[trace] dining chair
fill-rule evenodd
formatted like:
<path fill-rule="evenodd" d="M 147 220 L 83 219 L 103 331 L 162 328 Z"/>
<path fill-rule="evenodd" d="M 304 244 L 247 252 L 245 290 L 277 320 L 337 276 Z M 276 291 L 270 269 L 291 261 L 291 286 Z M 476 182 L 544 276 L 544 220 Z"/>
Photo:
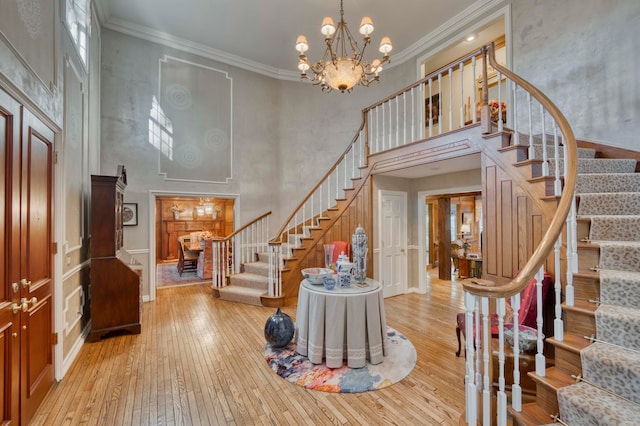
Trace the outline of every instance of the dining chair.
<path fill-rule="evenodd" d="M 197 262 L 199 253 L 196 251 L 189 250 L 187 246 L 190 242 L 190 236 L 182 236 L 178 238 L 179 257 L 178 262 L 177 268 L 179 274 L 181 277 L 184 271 L 197 271 Z"/>

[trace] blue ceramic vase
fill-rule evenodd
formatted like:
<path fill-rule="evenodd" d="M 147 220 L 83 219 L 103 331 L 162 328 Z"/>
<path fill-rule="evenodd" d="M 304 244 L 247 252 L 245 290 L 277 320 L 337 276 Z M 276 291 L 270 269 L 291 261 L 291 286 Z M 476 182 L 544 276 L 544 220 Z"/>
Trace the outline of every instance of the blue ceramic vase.
<path fill-rule="evenodd" d="M 295 328 L 294 324 L 290 316 L 282 312 L 280 308 L 278 308 L 276 313 L 269 317 L 265 325 L 264 333 L 266 341 L 271 347 L 280 348 L 284 347 L 293 339 Z"/>

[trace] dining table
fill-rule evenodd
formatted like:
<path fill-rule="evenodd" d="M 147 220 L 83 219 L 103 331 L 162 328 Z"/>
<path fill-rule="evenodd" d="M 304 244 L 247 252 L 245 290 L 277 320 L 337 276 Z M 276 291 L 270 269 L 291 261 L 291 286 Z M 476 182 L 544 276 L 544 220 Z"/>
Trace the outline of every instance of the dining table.
<path fill-rule="evenodd" d="M 378 364 L 382 362 L 387 353 L 386 324 L 382 286 L 378 281 L 368 278 L 361 284 L 353 282 L 349 287 L 341 288 L 337 285 L 329 291 L 322 285 L 316 285 L 305 279 L 300 283 L 296 316 L 296 352 L 305 356 L 314 364 L 325 363 L 328 368 L 340 368 L 346 359 L 349 368 L 361 368 L 368 364 Z"/>

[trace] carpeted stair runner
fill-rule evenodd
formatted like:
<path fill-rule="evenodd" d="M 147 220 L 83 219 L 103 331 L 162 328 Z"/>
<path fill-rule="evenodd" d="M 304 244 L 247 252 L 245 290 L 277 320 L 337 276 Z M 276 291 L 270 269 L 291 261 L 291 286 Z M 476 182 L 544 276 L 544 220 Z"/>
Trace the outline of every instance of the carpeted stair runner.
<path fill-rule="evenodd" d="M 268 257 L 268 253 L 263 254 L 259 254 L 259 260 L 256 262 L 247 263 L 243 265 L 244 272 L 237 274 L 231 275 L 229 279 L 229 285 L 219 289 L 220 299 L 230 301 L 262 306 L 261 297 L 268 292 L 268 274 L 269 270 Z"/>
<path fill-rule="evenodd" d="M 600 270 L 600 299 L 602 303 L 631 307 L 640 307 L 640 291 L 636 291 L 640 288 L 640 273 L 636 272 Z"/>
<path fill-rule="evenodd" d="M 566 424 L 573 426 L 587 425 L 626 426 L 638 426 L 638 406 L 634 403 L 614 394 L 583 382 L 559 389 L 563 397 L 559 397 L 561 419 Z"/>
<path fill-rule="evenodd" d="M 624 216 L 605 215 L 601 216 L 591 216 L 589 240 L 594 241 L 601 241 L 606 239 L 618 241 L 640 241 L 640 216 Z"/>
<path fill-rule="evenodd" d="M 633 173 L 637 163 L 633 160 L 579 159 L 576 192 L 578 196 L 578 216 L 590 218 L 589 241 L 599 248 L 599 258 L 600 304 L 595 313 L 596 337 L 598 341 L 581 350 L 582 376 L 585 381 L 558 389 L 558 398 L 561 420 L 570 425 L 640 425 L 640 173 Z"/>

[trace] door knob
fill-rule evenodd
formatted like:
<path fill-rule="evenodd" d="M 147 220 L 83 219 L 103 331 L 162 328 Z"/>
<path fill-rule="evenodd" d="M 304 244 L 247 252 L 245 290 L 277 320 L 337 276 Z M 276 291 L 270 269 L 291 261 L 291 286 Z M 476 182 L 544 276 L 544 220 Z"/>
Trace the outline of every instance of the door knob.
<path fill-rule="evenodd" d="M 31 285 L 31 281 L 26 279 L 27 278 L 24 278 L 20 280 L 20 284 L 21 284 L 23 288 L 26 288 L 30 286 Z"/>
<path fill-rule="evenodd" d="M 22 308 L 21 304 L 13 303 L 12 303 L 11 307 L 13 315 L 14 314 L 16 314 L 22 310 Z"/>
<path fill-rule="evenodd" d="M 29 304 L 30 302 L 32 306 L 36 306 L 34 305 L 37 304 L 37 298 L 35 297 L 30 298 L 32 299 L 22 298 L 20 302 L 20 307 L 23 312 L 27 312 L 29 308 Z"/>

